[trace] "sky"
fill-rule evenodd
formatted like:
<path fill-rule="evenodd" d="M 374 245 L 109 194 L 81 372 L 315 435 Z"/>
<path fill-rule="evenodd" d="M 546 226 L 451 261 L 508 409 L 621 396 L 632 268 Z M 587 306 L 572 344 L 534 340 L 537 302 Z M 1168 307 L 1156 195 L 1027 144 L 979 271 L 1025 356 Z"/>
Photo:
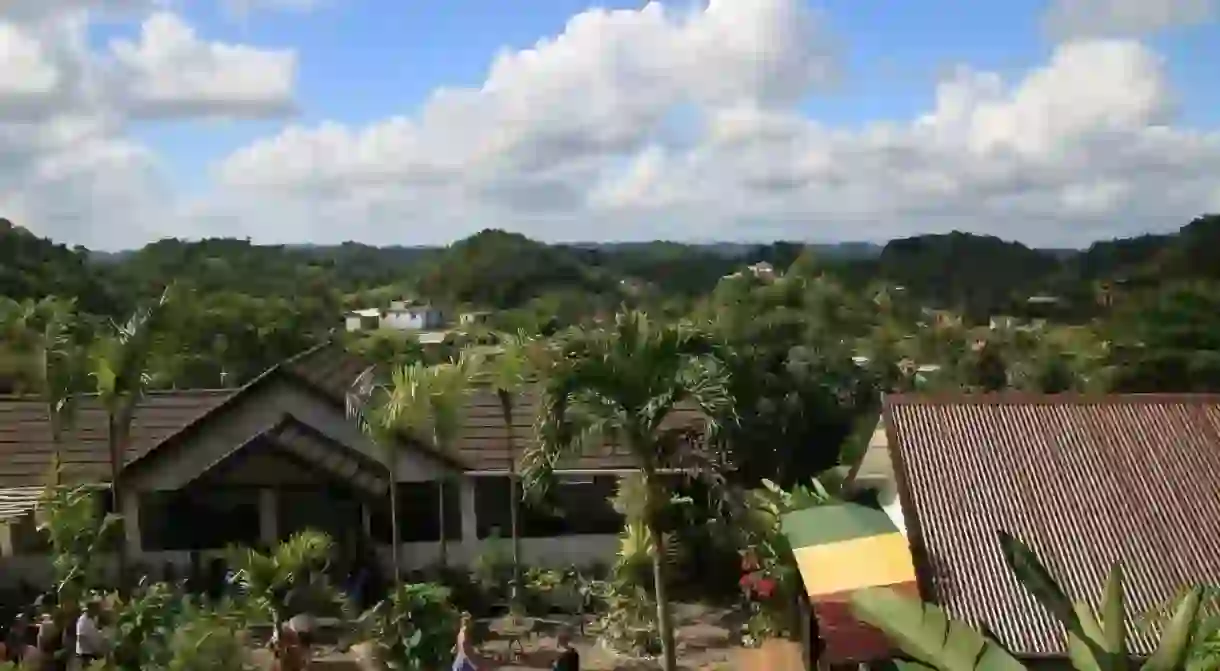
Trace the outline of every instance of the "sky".
<path fill-rule="evenodd" d="M 1220 0 L 700 0 L 639 1 L 533 0 L 3 0 L 0 4 L 0 216 L 64 243 L 108 250 L 133 248 L 164 237 L 243 237 L 261 243 L 443 244 L 492 227 L 548 241 L 875 241 L 957 229 L 1045 246 L 1081 246 L 1098 239 L 1175 230 L 1200 214 L 1220 211 L 1220 6 Z"/>

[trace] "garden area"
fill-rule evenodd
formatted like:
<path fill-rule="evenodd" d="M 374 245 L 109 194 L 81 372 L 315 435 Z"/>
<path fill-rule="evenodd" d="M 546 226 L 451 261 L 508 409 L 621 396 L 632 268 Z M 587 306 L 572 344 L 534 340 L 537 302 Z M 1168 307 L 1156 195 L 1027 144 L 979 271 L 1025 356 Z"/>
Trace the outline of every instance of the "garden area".
<path fill-rule="evenodd" d="M 658 669 L 662 649 L 653 558 L 661 550 L 679 669 L 738 669 L 741 655 L 771 640 L 785 640 L 795 632 L 795 566 L 787 560 L 778 517 L 793 507 L 833 500 L 821 482 L 787 492 L 770 483 L 757 490 L 742 492 L 732 528 L 682 487 L 663 508 L 665 537 L 659 546 L 639 516 L 641 478 L 626 477 L 613 501 L 625 520 L 616 559 L 606 566 L 535 567 L 514 565 L 510 539 L 489 538 L 472 567 L 439 566 L 351 589 L 353 567 L 326 534 L 305 530 L 268 549 L 230 548 L 219 585 L 200 576 L 144 575 L 134 567 L 118 585 L 106 566 L 121 519 L 101 512 L 96 488 L 48 486 L 36 517 L 51 548 L 55 580 L 50 589 L 5 596 L 4 663 L 15 668 L 174 669 L 419 669 L 449 669 L 464 616 L 470 619 L 463 632 L 478 668 L 549 668 L 567 646 L 578 652 L 582 669 Z M 103 644 L 96 660 L 76 660 L 78 620 L 83 612 L 97 624 Z"/>

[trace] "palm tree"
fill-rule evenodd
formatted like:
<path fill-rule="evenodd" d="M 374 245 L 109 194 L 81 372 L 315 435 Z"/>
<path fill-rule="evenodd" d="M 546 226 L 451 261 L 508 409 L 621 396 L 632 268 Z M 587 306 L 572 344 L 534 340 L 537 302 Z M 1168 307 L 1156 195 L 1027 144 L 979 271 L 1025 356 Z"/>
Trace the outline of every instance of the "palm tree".
<path fill-rule="evenodd" d="M 4 326 L 8 342 L 16 344 L 18 356 L 29 357 L 36 362 L 37 385 L 45 403 L 54 452 L 58 459 L 64 430 L 70 427 L 74 414 L 74 395 L 79 384 L 82 366 L 81 349 L 74 340 L 73 328 L 75 313 L 75 300 L 62 300 L 52 296 L 37 302 L 29 301 L 19 303 L 10 299 L 0 299 L 0 321 Z M 60 471 L 55 468 L 55 484 L 59 485 Z"/>
<path fill-rule="evenodd" d="M 391 559 L 396 587 L 401 585 L 401 565 L 399 556 L 401 544 L 398 517 L 398 436 L 403 432 L 417 432 L 427 424 L 430 410 L 430 397 L 427 368 L 423 363 L 416 363 L 392 368 L 388 379 L 378 379 L 378 366 L 370 367 L 356 380 L 347 396 L 347 415 L 356 419 L 362 430 L 380 450 L 384 464 L 390 475 L 389 499 L 391 532 Z"/>
<path fill-rule="evenodd" d="M 368 369 L 357 379 L 347 397 L 348 415 L 356 418 L 365 434 L 381 449 L 384 462 L 391 475 L 390 500 L 391 514 L 391 553 L 396 584 L 401 582 L 399 552 L 401 543 L 397 514 L 398 437 L 405 433 L 418 440 L 426 440 L 443 450 L 451 449 L 459 431 L 465 391 L 474 367 L 474 359 L 462 356 L 456 363 L 447 363 L 431 367 L 419 362 L 392 368 L 388 379 L 379 378 L 379 367 L 375 366 Z M 439 488 L 439 514 L 441 562 L 447 559 L 447 539 L 445 533 L 445 486 L 442 478 Z"/>
<path fill-rule="evenodd" d="M 504 429 L 509 462 L 510 533 L 511 537 L 513 569 L 511 599 L 516 602 L 520 583 L 520 536 L 519 523 L 520 501 L 514 429 L 517 401 L 525 386 L 530 382 L 537 360 L 535 355 L 539 352 L 538 342 L 522 331 L 515 334 L 505 334 L 500 337 L 500 345 L 495 356 L 486 367 L 490 382 L 498 397 Z"/>
<path fill-rule="evenodd" d="M 432 431 L 431 441 L 443 453 L 452 453 L 462 426 L 462 420 L 471 380 L 478 368 L 478 359 L 466 352 L 461 352 L 456 361 L 443 363 L 429 368 L 429 391 L 428 406 Z M 446 478 L 443 473 L 438 483 L 440 540 L 440 565 L 446 565 L 448 557 L 448 543 L 446 521 Z"/>
<path fill-rule="evenodd" d="M 579 453 L 585 444 L 613 440 L 627 448 L 642 480 L 645 502 L 644 518 L 655 544 L 652 559 L 658 626 L 663 649 L 664 669 L 671 671 L 676 668 L 673 625 L 664 576 L 665 539 L 661 515 L 669 496 L 662 469 L 680 467 L 696 456 L 691 428 L 665 421 L 679 405 L 696 405 L 703 413 L 707 439 L 715 441 L 726 418 L 735 421 L 734 402 L 728 390 L 728 378 L 709 336 L 685 326 L 654 326 L 643 313 L 619 313 L 612 327 L 590 331 L 575 330 L 559 340 L 556 360 L 549 367 L 543 387 L 542 412 L 539 422 L 539 441 L 524 454 L 523 469 L 527 488 L 533 491 L 546 486 L 560 458 Z"/>
<path fill-rule="evenodd" d="M 111 491 L 113 510 L 121 513 L 121 475 L 130 438 L 130 429 L 136 407 L 151 383 L 149 364 L 153 351 L 165 328 L 171 303 L 172 287 L 167 287 L 156 302 L 138 309 L 123 323 L 111 322 L 110 332 L 95 341 L 92 356 L 92 372 L 98 395 L 107 413 L 107 437 L 111 477 Z M 118 544 L 117 565 L 120 586 L 125 585 L 127 556 L 126 542 Z"/>

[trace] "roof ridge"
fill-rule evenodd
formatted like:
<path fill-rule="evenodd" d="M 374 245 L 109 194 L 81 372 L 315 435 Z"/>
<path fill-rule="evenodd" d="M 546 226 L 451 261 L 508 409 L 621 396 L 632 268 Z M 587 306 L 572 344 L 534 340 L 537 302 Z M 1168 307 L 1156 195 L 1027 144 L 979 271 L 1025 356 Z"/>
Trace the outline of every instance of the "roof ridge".
<path fill-rule="evenodd" d="M 927 406 L 946 405 L 1060 405 L 1097 406 L 1127 404 L 1158 404 L 1203 405 L 1220 404 L 1220 393 L 1201 392 L 1197 393 L 1186 392 L 1176 393 L 1115 393 L 1105 394 L 1083 393 L 1047 394 L 1036 392 L 1018 391 L 976 393 L 964 392 L 933 392 L 925 393 L 915 392 L 883 394 L 883 404 L 888 405 L 923 405 Z"/>

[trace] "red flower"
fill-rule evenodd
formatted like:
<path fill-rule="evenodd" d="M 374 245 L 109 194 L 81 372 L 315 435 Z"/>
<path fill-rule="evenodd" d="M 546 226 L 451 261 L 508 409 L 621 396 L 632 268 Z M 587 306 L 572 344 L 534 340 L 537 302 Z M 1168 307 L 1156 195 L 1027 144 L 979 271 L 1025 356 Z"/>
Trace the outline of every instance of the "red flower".
<path fill-rule="evenodd" d="M 777 585 L 776 581 L 774 579 L 765 577 L 756 580 L 754 584 L 754 589 L 760 598 L 764 599 L 768 599 L 773 595 Z"/>

